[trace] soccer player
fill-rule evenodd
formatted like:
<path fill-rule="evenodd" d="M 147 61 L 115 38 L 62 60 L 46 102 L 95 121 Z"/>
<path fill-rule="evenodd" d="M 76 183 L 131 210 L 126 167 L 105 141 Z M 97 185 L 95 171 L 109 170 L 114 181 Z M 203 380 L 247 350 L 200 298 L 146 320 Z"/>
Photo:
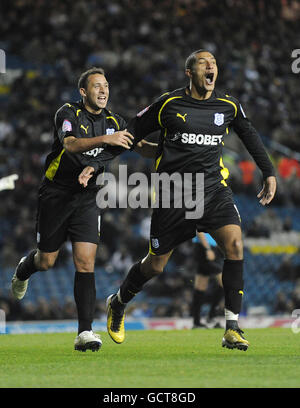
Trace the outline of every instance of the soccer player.
<path fill-rule="evenodd" d="M 38 195 L 37 228 L 37 248 L 21 259 L 12 278 L 12 292 L 15 298 L 22 299 L 26 292 L 30 276 L 37 271 L 45 271 L 54 266 L 61 246 L 69 237 L 72 243 L 73 258 L 76 269 L 74 283 L 74 297 L 78 314 L 78 332 L 74 346 L 76 350 L 86 351 L 88 349 L 98 351 L 102 344 L 100 336 L 92 331 L 92 325 L 95 307 L 96 293 L 94 270 L 95 257 L 100 235 L 100 213 L 96 203 L 96 195 L 99 188 L 96 184 L 96 177 L 105 170 L 101 158 L 101 151 L 108 145 L 129 149 L 132 143 L 133 136 L 125 129 L 126 124 L 124 119 L 106 109 L 109 96 L 109 86 L 103 68 L 92 68 L 79 76 L 78 87 L 82 98 L 80 102 L 66 103 L 56 112 L 54 120 L 54 140 L 51 153 L 46 158 L 44 178 L 40 187 Z"/>
<path fill-rule="evenodd" d="M 213 319 L 216 308 L 222 299 L 224 295 L 222 283 L 222 272 L 224 257 L 221 251 L 214 240 L 207 234 L 197 231 L 196 235 L 193 239 L 194 247 L 193 255 L 197 268 L 194 285 L 191 308 L 191 315 L 193 319 L 193 328 L 208 328 L 208 326 L 200 321 L 201 309 L 204 303 L 210 303 L 210 308 L 208 316 L 208 321 Z M 210 278 L 215 280 L 213 289 L 209 297 L 206 296 Z M 214 327 L 221 327 L 217 321 Z"/>
<path fill-rule="evenodd" d="M 128 130 L 134 135 L 136 143 L 154 131 L 161 130 L 160 136 L 159 151 L 156 161 L 156 171 L 160 174 L 165 173 L 169 174 L 178 173 L 183 177 L 187 172 L 196 176 L 198 172 L 204 174 L 204 214 L 197 219 L 186 218 L 186 207 L 178 208 L 174 199 L 171 208 L 163 208 L 161 197 L 163 188 L 161 184 L 157 195 L 160 199 L 158 208 L 154 208 L 151 221 L 149 252 L 146 257 L 132 266 L 117 293 L 109 296 L 107 300 L 107 326 L 109 335 L 117 343 L 122 343 L 125 337 L 124 322 L 126 304 L 142 289 L 145 283 L 162 272 L 174 248 L 195 235 L 195 230 L 209 233 L 217 242 L 225 256 L 222 274 L 222 281 L 224 289 L 226 326 L 222 342 L 223 347 L 247 350 L 249 345 L 238 325 L 238 321 L 243 293 L 243 248 L 240 216 L 234 203 L 231 190 L 226 181 L 228 170 L 223 166 L 222 153 L 223 140 L 230 126 L 236 132 L 262 172 L 263 178 L 263 187 L 258 196 L 262 205 L 269 204 L 274 196 L 276 188 L 276 180 L 273 167 L 258 134 L 251 124 L 237 99 L 227 94 L 214 90 L 218 72 L 215 56 L 205 50 L 196 50 L 186 60 L 185 72 L 190 81 L 188 86 L 163 95 L 155 102 L 139 113 L 128 125 Z M 193 195 L 200 186 L 193 181 Z"/>

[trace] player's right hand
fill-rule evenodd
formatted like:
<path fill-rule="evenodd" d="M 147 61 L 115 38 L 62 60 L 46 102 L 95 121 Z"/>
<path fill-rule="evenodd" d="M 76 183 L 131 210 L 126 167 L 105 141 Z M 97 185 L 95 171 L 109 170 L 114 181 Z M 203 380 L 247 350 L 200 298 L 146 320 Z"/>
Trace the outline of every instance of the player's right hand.
<path fill-rule="evenodd" d="M 276 190 L 276 178 L 273 176 L 268 176 L 264 182 L 263 187 L 263 188 L 257 196 L 260 200 L 259 202 L 264 206 L 270 203 L 274 197 Z"/>
<path fill-rule="evenodd" d="M 120 146 L 126 149 L 130 149 L 130 148 L 133 143 L 134 136 L 125 129 L 126 130 L 118 131 L 116 132 L 111 135 L 106 135 L 105 138 L 105 143 L 106 143 L 112 146 Z"/>
<path fill-rule="evenodd" d="M 86 166 L 80 174 L 78 178 L 79 185 L 80 183 L 84 188 L 87 187 L 89 179 L 93 176 L 95 170 L 94 167 L 90 166 Z"/>

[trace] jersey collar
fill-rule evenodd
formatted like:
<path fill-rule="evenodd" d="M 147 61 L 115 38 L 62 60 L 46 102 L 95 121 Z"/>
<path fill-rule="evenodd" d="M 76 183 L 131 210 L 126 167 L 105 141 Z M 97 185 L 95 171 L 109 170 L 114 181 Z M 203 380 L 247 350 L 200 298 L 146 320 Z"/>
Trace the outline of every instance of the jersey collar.
<path fill-rule="evenodd" d="M 199 100 L 192 97 L 190 95 L 189 87 L 187 86 L 184 88 L 182 88 L 182 92 L 185 98 L 196 103 L 201 103 L 211 101 L 215 99 L 216 99 L 216 92 L 214 89 L 211 95 L 208 99 L 203 100 Z"/>

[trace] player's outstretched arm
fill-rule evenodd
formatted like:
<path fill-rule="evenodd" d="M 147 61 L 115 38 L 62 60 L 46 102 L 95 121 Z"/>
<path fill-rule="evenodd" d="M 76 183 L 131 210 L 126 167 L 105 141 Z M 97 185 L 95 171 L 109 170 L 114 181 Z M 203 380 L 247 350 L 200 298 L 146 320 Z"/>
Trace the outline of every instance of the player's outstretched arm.
<path fill-rule="evenodd" d="M 158 144 L 156 143 L 149 142 L 144 139 L 142 139 L 142 140 L 138 142 L 134 150 L 142 156 L 147 158 L 151 158 L 155 159 L 156 157 L 157 150 L 158 146 Z"/>
<path fill-rule="evenodd" d="M 264 181 L 263 188 L 257 196 L 260 200 L 260 203 L 265 206 L 271 202 L 274 197 L 276 190 L 276 184 L 275 171 L 266 151 L 260 136 L 249 120 L 246 116 L 240 104 L 236 101 L 237 111 L 236 117 L 232 123 L 233 124 L 233 128 L 258 166 L 262 173 Z"/>
<path fill-rule="evenodd" d="M 274 197 L 275 196 L 276 188 L 276 179 L 274 176 L 270 176 L 265 179 L 262 190 L 260 192 L 256 197 L 260 198 L 260 203 L 264 206 L 270 203 Z"/>
<path fill-rule="evenodd" d="M 122 147 L 129 150 L 133 142 L 134 138 L 132 134 L 125 130 L 118 131 L 110 135 L 106 135 L 98 136 L 91 138 L 77 138 L 73 136 L 69 136 L 64 138 L 64 146 L 65 150 L 71 153 L 82 153 L 93 149 L 99 147 L 101 147 L 105 144 Z"/>

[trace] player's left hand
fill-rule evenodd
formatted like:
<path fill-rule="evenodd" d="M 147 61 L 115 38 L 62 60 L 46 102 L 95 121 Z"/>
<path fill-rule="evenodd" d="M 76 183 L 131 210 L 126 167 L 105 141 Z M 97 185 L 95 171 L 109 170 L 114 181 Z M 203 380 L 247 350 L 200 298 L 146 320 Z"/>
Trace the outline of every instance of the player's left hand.
<path fill-rule="evenodd" d="M 276 178 L 273 176 L 269 176 L 271 177 L 267 177 L 265 181 L 264 180 L 263 188 L 257 196 L 260 200 L 259 202 L 264 206 L 270 203 L 274 197 L 275 196 L 276 188 Z"/>
<path fill-rule="evenodd" d="M 80 174 L 78 178 L 79 183 L 84 187 L 87 187 L 89 179 L 92 177 L 95 170 L 92 166 L 88 166 L 83 169 L 83 170 Z"/>

